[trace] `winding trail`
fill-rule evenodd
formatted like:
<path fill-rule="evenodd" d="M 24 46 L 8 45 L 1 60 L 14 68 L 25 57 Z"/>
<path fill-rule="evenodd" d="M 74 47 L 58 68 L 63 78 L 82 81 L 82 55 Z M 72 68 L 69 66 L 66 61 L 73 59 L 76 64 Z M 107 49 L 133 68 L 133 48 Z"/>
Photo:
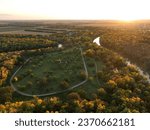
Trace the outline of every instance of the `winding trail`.
<path fill-rule="evenodd" d="M 26 63 L 28 63 L 31 58 L 28 58 L 24 63 L 24 64 L 19 67 L 14 73 L 11 77 L 10 80 L 10 84 L 14 90 L 15 91 L 20 94 L 24 96 L 32 97 L 35 96 L 41 97 L 45 96 L 49 96 L 62 93 L 69 91 L 80 86 L 88 81 L 88 72 L 86 63 L 83 55 L 83 51 L 81 47 L 80 46 L 80 50 L 83 63 L 86 75 L 86 79 L 83 81 L 67 89 L 60 91 L 53 92 L 44 94 L 40 94 L 34 95 L 22 92 L 17 89 L 13 84 L 13 82 L 12 82 L 17 73 L 21 70 Z"/>

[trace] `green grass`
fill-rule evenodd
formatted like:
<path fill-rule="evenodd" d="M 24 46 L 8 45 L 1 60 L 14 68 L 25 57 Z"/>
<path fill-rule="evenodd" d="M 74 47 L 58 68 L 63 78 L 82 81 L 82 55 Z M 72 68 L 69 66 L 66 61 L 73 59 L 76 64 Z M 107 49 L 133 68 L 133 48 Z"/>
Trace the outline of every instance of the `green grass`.
<path fill-rule="evenodd" d="M 22 69 L 18 72 L 16 76 L 18 79 L 18 82 L 14 82 L 14 86 L 19 90 L 25 93 L 31 94 L 35 95 L 40 94 L 50 93 L 60 91 L 67 88 L 71 87 L 85 80 L 80 78 L 80 71 L 84 71 L 84 68 L 80 50 L 76 48 L 71 49 L 60 52 L 58 52 L 46 53 L 40 56 L 38 56 L 32 57 L 30 61 L 22 67 Z M 66 87 L 61 85 L 61 81 L 62 82 L 65 81 L 69 84 Z"/>

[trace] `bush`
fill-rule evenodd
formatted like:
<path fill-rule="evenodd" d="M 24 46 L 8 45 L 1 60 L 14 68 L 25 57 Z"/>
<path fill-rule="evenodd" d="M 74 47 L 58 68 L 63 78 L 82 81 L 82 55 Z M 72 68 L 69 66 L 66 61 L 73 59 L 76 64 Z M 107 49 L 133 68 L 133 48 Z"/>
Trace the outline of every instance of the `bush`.
<path fill-rule="evenodd" d="M 80 78 L 83 80 L 85 80 L 87 76 L 85 72 L 86 71 L 81 71 L 80 74 Z"/>
<path fill-rule="evenodd" d="M 97 90 L 99 95 L 102 96 L 106 95 L 106 92 L 104 88 L 100 88 Z"/>
<path fill-rule="evenodd" d="M 17 82 L 18 81 L 18 77 L 16 76 L 13 78 L 13 82 Z"/>
<path fill-rule="evenodd" d="M 3 103 L 8 102 L 12 100 L 12 96 L 13 90 L 11 87 L 6 87 L 4 88 L 0 88 L 0 103 Z"/>
<path fill-rule="evenodd" d="M 44 77 L 45 78 L 40 79 L 39 84 L 40 86 L 44 86 L 43 87 L 48 85 L 48 78 Z"/>
<path fill-rule="evenodd" d="M 30 87 L 34 84 L 30 81 L 28 81 L 27 86 Z"/>
<path fill-rule="evenodd" d="M 63 88 L 61 89 L 65 89 L 69 88 L 69 83 L 66 81 L 62 81 L 60 84 L 60 86 Z"/>
<path fill-rule="evenodd" d="M 80 95 L 78 93 L 74 92 L 73 92 L 69 94 L 68 94 L 67 98 L 70 100 L 81 100 Z"/>

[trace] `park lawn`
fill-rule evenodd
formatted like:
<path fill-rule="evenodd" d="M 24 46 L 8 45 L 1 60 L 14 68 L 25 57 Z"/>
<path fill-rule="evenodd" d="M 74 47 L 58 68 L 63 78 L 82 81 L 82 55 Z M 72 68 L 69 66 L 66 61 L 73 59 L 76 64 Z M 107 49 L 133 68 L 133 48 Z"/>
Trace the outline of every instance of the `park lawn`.
<path fill-rule="evenodd" d="M 32 57 L 30 61 L 22 67 L 22 68 L 16 75 L 17 79 L 18 77 L 18 81 L 14 82 L 14 86 L 19 90 L 25 93 L 30 94 L 36 95 L 48 93 L 51 93 L 63 90 L 73 86 L 83 81 L 83 79 L 80 79 L 80 71 L 84 71 L 84 68 L 80 50 L 76 48 L 75 48 L 64 51 L 58 53 L 54 52 L 50 53 L 46 53 L 40 56 L 36 56 Z M 61 86 L 61 84 L 62 80 L 67 82 L 67 84 L 63 86 Z"/>

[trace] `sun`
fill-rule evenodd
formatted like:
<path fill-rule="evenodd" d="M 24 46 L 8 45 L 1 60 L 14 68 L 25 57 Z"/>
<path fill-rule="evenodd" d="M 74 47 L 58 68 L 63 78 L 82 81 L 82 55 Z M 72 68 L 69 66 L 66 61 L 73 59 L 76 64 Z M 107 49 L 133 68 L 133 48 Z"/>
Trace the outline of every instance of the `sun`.
<path fill-rule="evenodd" d="M 138 18 L 138 17 L 134 15 L 130 15 L 129 11 L 128 13 L 124 14 L 126 13 L 122 14 L 121 13 L 118 15 L 122 17 L 119 17 L 115 20 L 118 20 L 122 22 L 129 23 L 131 23 L 139 19 Z"/>
<path fill-rule="evenodd" d="M 128 19 L 119 19 L 119 21 L 126 23 L 132 23 L 137 20 L 135 19 L 130 19 L 126 18 Z"/>

